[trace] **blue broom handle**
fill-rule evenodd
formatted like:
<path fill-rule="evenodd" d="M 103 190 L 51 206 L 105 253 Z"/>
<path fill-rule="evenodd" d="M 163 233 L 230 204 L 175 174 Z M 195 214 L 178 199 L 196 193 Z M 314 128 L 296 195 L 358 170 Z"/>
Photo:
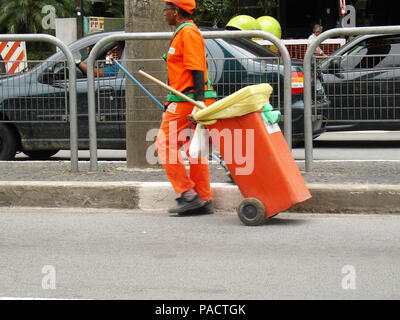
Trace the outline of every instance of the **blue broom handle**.
<path fill-rule="evenodd" d="M 165 110 L 165 106 L 158 101 L 140 82 L 130 74 L 128 70 L 124 67 L 116 60 L 113 57 L 112 59 L 113 63 L 115 63 L 117 67 L 121 69 L 139 88 L 159 107 L 164 111 Z"/>

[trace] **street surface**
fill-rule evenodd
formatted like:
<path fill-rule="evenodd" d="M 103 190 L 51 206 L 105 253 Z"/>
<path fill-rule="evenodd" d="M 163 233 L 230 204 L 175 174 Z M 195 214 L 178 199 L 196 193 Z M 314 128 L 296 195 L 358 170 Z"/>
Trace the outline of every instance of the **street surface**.
<path fill-rule="evenodd" d="M 229 213 L 204 216 L 180 217 L 131 211 L 80 209 L 0 208 L 0 297 L 26 298 L 109 299 L 400 299 L 400 215 L 342 215 L 282 213 L 264 225 L 256 227 L 247 227 L 242 225 L 236 215 Z"/>

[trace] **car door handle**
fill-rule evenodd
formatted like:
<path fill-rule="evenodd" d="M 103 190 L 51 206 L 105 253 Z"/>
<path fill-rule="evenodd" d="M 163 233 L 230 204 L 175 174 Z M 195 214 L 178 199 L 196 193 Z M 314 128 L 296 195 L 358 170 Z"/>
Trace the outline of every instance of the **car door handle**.
<path fill-rule="evenodd" d="M 103 86 L 99 88 L 99 95 L 103 97 L 109 96 L 113 96 L 115 91 L 113 87 L 111 86 Z"/>

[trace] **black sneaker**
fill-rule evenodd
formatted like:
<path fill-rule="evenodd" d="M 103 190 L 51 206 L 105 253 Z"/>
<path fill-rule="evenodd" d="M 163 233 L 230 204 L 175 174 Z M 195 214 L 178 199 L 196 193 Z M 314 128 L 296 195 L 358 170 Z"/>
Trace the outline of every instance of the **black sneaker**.
<path fill-rule="evenodd" d="M 214 211 L 211 199 L 203 202 L 206 204 L 201 207 L 196 209 L 194 209 L 189 210 L 179 213 L 179 215 L 198 215 L 213 214 L 214 212 Z"/>
<path fill-rule="evenodd" d="M 202 207 L 206 204 L 206 202 L 200 199 L 200 198 L 197 194 L 192 200 L 188 200 L 181 196 L 181 197 L 176 199 L 177 203 L 177 205 L 172 208 L 168 209 L 168 213 L 181 213 L 189 210 L 193 210 L 198 209 Z"/>

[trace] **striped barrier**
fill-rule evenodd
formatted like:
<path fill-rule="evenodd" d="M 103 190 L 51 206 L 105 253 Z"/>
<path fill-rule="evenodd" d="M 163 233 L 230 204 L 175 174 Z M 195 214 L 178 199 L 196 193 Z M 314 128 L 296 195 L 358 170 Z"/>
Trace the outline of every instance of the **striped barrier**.
<path fill-rule="evenodd" d="M 9 74 L 20 72 L 27 67 L 26 47 L 25 42 L 21 41 L 5 41 L 0 43 L 0 56 L 4 62 L 5 72 Z"/>

